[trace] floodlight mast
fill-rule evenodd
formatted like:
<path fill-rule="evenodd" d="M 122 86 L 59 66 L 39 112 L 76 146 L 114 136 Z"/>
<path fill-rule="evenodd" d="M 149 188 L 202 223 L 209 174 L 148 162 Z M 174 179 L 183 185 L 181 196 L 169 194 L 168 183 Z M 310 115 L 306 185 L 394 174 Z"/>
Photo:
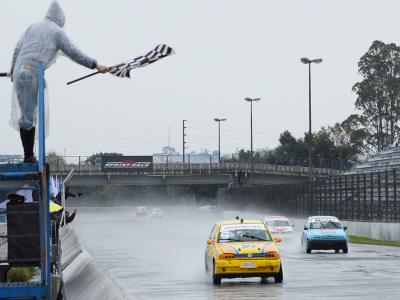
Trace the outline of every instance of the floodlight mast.
<path fill-rule="evenodd" d="M 221 122 L 227 121 L 226 120 L 226 118 L 214 118 L 214 121 L 218 122 L 218 162 L 220 165 L 221 161 L 221 150 L 220 133 L 220 126 Z"/>
<path fill-rule="evenodd" d="M 309 181 L 311 184 L 312 180 L 312 126 L 311 119 L 312 121 L 311 98 L 311 65 L 312 63 L 319 64 L 323 61 L 322 58 L 312 59 L 306 58 L 308 57 L 304 57 L 299 60 L 304 64 L 308 64 L 309 74 L 309 135 L 308 139 L 309 157 Z"/>
<path fill-rule="evenodd" d="M 253 98 L 247 97 L 244 99 L 248 102 L 250 102 L 250 124 L 251 134 L 250 132 L 251 138 L 251 170 L 252 174 L 254 170 L 254 160 L 253 143 L 253 125 L 252 108 L 253 102 L 258 102 L 262 99 L 258 98 Z"/>

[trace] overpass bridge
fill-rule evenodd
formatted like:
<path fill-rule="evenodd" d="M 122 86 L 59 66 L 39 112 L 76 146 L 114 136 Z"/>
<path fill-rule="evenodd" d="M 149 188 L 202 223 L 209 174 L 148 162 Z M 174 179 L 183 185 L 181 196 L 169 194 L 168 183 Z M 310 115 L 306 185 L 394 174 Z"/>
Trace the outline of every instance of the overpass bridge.
<path fill-rule="evenodd" d="M 222 184 L 263 185 L 297 183 L 306 182 L 308 178 L 309 167 L 275 165 L 265 164 L 256 164 L 252 173 L 250 163 L 185 163 L 154 163 L 151 171 L 122 173 L 120 172 L 103 172 L 101 166 L 84 163 L 57 164 L 54 161 L 50 163 L 50 175 L 65 176 L 73 169 L 75 170 L 74 175 L 69 185 L 72 186 L 85 186 L 89 185 L 93 186 L 108 185 L 155 185 Z M 318 178 L 337 175 L 341 173 L 340 170 L 317 168 L 313 168 L 313 175 Z"/>

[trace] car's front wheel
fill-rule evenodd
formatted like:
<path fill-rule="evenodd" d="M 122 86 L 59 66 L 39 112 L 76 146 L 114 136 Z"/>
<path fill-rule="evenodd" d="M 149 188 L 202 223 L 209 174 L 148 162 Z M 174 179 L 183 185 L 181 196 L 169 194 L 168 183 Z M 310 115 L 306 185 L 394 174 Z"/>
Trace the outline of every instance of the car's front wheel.
<path fill-rule="evenodd" d="M 267 283 L 268 281 L 268 277 L 261 277 L 261 283 Z"/>
<path fill-rule="evenodd" d="M 311 246 L 307 240 L 306 245 L 306 253 L 310 254 L 312 250 Z"/>
<path fill-rule="evenodd" d="M 216 274 L 215 273 L 215 263 L 213 260 L 213 269 L 212 276 L 213 284 L 218 285 L 222 284 L 221 283 L 221 276 Z"/>
<path fill-rule="evenodd" d="M 282 283 L 283 279 L 283 271 L 281 263 L 280 265 L 280 270 L 278 274 L 274 276 L 274 279 L 275 283 Z"/>
<path fill-rule="evenodd" d="M 348 248 L 347 243 L 345 247 L 346 248 L 341 249 L 343 250 L 343 253 L 348 253 Z"/>

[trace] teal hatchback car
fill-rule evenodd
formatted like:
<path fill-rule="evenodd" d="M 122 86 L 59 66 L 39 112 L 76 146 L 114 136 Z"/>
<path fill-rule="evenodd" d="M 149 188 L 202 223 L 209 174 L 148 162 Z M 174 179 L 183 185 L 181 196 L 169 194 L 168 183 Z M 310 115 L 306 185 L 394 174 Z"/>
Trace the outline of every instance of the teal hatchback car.
<path fill-rule="evenodd" d="M 307 218 L 304 225 L 304 229 L 302 233 L 301 242 L 302 246 L 308 254 L 313 250 L 334 250 L 337 254 L 341 249 L 344 253 L 348 253 L 348 249 L 347 236 L 346 232 L 347 228 L 342 226 L 338 218 L 331 216 L 312 216 Z"/>

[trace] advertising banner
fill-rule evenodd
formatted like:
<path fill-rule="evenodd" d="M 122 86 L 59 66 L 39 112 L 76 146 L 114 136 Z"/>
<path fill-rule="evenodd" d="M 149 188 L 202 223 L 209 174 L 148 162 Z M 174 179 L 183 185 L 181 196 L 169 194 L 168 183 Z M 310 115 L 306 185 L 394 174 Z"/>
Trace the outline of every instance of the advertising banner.
<path fill-rule="evenodd" d="M 153 167 L 153 156 L 102 156 L 102 170 L 106 172 L 147 172 L 152 171 Z"/>

